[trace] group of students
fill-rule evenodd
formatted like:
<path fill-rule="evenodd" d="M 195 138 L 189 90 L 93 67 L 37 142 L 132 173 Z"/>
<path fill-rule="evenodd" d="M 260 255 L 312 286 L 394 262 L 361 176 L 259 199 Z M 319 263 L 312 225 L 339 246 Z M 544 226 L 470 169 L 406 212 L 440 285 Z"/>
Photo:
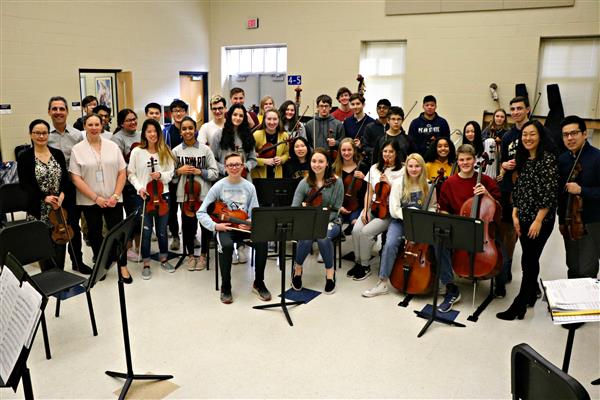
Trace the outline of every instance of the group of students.
<path fill-rule="evenodd" d="M 325 269 L 325 294 L 335 293 L 336 284 L 332 241 L 340 235 L 346 223 L 345 233 L 352 235 L 355 263 L 346 276 L 361 281 L 371 274 L 371 250 L 378 235 L 386 232 L 377 286 L 362 293 L 368 297 L 389 293 L 389 276 L 403 241 L 402 207 L 422 207 L 429 193 L 428 183 L 443 169 L 446 180 L 433 189 L 429 210 L 456 214 L 465 200 L 475 195 L 491 196 L 503 209 L 498 238 L 505 263 L 496 280 L 496 297 L 505 297 L 505 283 L 511 280 L 512 253 L 518 236 L 523 247 L 521 291 L 507 311 L 497 314 L 502 319 L 523 318 L 527 306 L 535 304 L 540 255 L 553 227 L 557 206 L 560 222 L 564 216 L 564 190 L 583 197 L 586 236 L 577 240 L 565 239 L 569 277 L 595 275 L 598 270 L 598 248 L 590 244 L 598 239 L 600 218 L 600 152 L 586 141 L 585 123 L 579 117 L 567 117 L 562 125 L 565 151 L 557 161 L 556 146 L 538 121 L 528 121 L 529 107 L 527 98 L 517 97 L 509 102 L 515 126 L 508 130 L 505 111 L 497 110 L 490 125 L 482 132 L 479 123 L 470 120 L 464 127 L 462 146 L 455 150 L 447 122 L 436 113 L 437 101 L 431 94 L 423 99 L 423 112 L 411 122 L 408 134 L 402 129 L 405 111 L 382 98 L 377 105 L 377 121 L 364 114 L 364 96 L 342 87 L 336 96 L 341 106 L 331 114 L 332 100 L 327 94 L 317 97 L 317 113 L 311 121 L 300 123 L 297 104 L 288 100 L 277 111 L 272 97 L 263 99 L 258 115 L 245 109 L 243 89 L 235 88 L 230 92 L 230 108 L 224 96 L 211 96 L 209 103 L 214 118 L 200 127 L 187 114 L 187 103 L 176 99 L 170 106 L 173 122 L 164 129 L 159 125 L 161 106 L 153 102 L 145 108 L 147 118 L 137 132 L 137 113 L 127 108 L 117 114 L 118 127 L 114 135 L 106 130 L 111 114 L 93 103 L 81 120 L 85 134 L 66 124 L 68 105 L 63 97 L 50 98 L 48 110 L 52 125 L 40 119 L 30 123 L 29 132 L 33 146 L 18 156 L 19 179 L 30 195 L 29 214 L 46 222 L 48 211 L 63 206 L 76 235 L 69 245 L 74 270 L 89 274 L 90 270 L 82 261 L 79 219 L 82 212 L 87 224 L 87 235 L 96 258 L 102 241 L 103 223 L 109 230 L 127 214 L 143 209 L 141 231 L 130 245 L 141 250 L 143 279 L 151 279 L 150 251 L 153 229 L 157 236 L 161 268 L 170 273 L 176 269 L 168 260 L 168 229 L 172 235 L 171 250 L 179 249 L 179 214 L 188 271 L 205 269 L 210 237 L 216 236 L 222 277 L 221 302 L 232 303 L 231 263 L 246 261 L 244 242 L 251 227 L 252 209 L 259 205 L 253 179 L 286 178 L 299 180 L 291 206 L 305 206 L 310 192 L 320 191 L 323 206 L 330 210 L 330 223 L 326 237 L 316 240 Z M 439 310 L 447 313 L 460 298 L 451 264 L 451 251 L 443 250 L 440 279 L 447 290 Z M 255 254 L 253 291 L 265 302 L 272 298 L 263 281 L 268 251 L 268 243 L 253 243 Z M 233 230 L 230 222 L 215 219 L 210 207 L 217 201 L 247 214 L 249 221 Z M 292 289 L 301 290 L 304 264 L 314 241 L 299 241 L 292 278 Z M 162 182 L 162 200 L 168 203 L 168 213 L 146 210 L 146 197 L 157 195 L 147 185 Z M 201 204 L 196 214 L 178 212 L 189 199 L 185 183 L 199 183 Z M 377 212 L 379 190 L 386 184 L 391 187 L 387 212 Z M 575 161 L 586 165 L 577 183 L 568 181 L 569 165 Z M 125 255 L 118 262 L 125 283 L 132 283 Z M 478 185 L 476 162 L 491 161 Z M 358 202 L 348 203 L 349 181 L 359 189 L 352 194 Z M 65 246 L 57 245 L 59 265 L 64 266 Z M 201 242 L 196 241 L 199 221 Z M 194 248 L 199 245 L 201 254 L 195 255 Z"/>

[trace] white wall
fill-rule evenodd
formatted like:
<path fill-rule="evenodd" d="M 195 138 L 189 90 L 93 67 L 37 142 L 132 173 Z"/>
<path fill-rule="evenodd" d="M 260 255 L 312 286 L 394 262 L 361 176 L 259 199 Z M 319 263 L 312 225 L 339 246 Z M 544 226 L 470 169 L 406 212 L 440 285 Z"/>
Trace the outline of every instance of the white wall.
<path fill-rule="evenodd" d="M 166 105 L 179 95 L 179 71 L 207 71 L 209 67 L 209 3 L 205 1 L 165 2 L 135 2 L 131 1 L 113 2 L 4 1 L 0 3 L 0 103 L 10 103 L 14 112 L 10 115 L 0 115 L 0 142 L 4 159 L 12 159 L 14 146 L 28 141 L 27 126 L 30 121 L 40 117 L 49 120 L 47 113 L 47 101 L 51 96 L 62 95 L 70 102 L 79 100 L 79 68 L 117 69 L 132 71 L 135 109 L 139 113 L 148 102 L 155 101 Z M 78 112 L 71 112 L 68 123 L 73 123 L 78 116 Z"/>
<path fill-rule="evenodd" d="M 267 1 L 211 1 L 211 70 L 217 71 L 221 68 L 221 46 L 270 43 L 286 43 L 288 47 L 288 74 L 301 74 L 303 78 L 302 104 L 310 104 L 321 92 L 334 96 L 340 85 L 356 90 L 361 41 L 382 40 L 407 40 L 407 80 L 404 96 L 406 109 L 416 100 L 421 101 L 424 95 L 432 93 L 438 98 L 438 112 L 448 119 L 452 128 L 462 128 L 465 122 L 472 119 L 481 120 L 483 109 L 493 110 L 495 106 L 488 89 L 490 83 L 497 83 L 502 107 L 508 108 L 508 102 L 514 95 L 514 84 L 526 83 L 532 102 L 535 92 L 540 37 L 558 36 L 600 35 L 600 2 L 596 0 L 576 0 L 574 7 L 540 9 L 395 16 L 384 16 L 384 1 L 330 1 L 312 2 L 297 0 L 283 2 Z M 212 73 L 210 89 L 211 93 L 222 90 L 219 75 Z M 248 17 L 259 17 L 260 28 L 255 30 L 244 29 Z M 293 87 L 288 86 L 287 97 L 293 99 Z M 417 115 L 417 108 L 409 119 Z"/>

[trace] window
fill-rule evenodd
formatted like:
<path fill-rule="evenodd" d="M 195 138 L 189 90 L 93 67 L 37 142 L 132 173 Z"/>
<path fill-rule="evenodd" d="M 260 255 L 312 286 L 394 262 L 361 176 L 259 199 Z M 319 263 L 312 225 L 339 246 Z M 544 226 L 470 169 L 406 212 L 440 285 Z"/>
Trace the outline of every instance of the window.
<path fill-rule="evenodd" d="M 233 47 L 225 48 L 225 53 L 223 69 L 226 71 L 226 75 L 244 75 L 268 73 L 278 73 L 285 74 L 287 67 L 287 47 L 279 45 L 271 46 Z"/>
<path fill-rule="evenodd" d="M 377 118 L 376 109 L 376 104 L 379 99 L 386 98 L 394 105 L 398 105 L 406 108 L 403 102 L 404 98 L 404 92 L 406 67 L 406 41 L 401 41 L 389 42 L 377 41 L 373 42 L 362 42 L 359 72 L 365 79 L 365 84 L 366 88 L 365 95 L 367 108 L 373 118 Z"/>
<path fill-rule="evenodd" d="M 561 39 L 553 38 L 551 39 L 542 39 L 540 50 L 540 56 L 537 89 L 542 95 L 534 114 L 539 115 L 547 115 L 549 111 L 545 85 L 558 83 L 565 115 L 575 114 L 585 118 L 594 118 L 600 115 L 598 109 L 600 82 L 600 38 L 577 38 Z"/>

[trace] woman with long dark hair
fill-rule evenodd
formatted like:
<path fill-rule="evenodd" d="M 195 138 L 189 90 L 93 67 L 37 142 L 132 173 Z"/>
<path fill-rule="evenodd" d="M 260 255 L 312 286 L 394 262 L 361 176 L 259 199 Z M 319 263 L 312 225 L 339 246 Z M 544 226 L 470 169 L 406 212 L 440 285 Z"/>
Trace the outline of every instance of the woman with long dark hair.
<path fill-rule="evenodd" d="M 394 181 L 402 176 L 402 162 L 406 157 L 402 150 L 398 141 L 393 139 L 389 139 L 384 142 L 377 164 L 372 165 L 365 179 L 367 183 L 367 189 L 365 193 L 363 210 L 356 222 L 352 231 L 352 237 L 354 249 L 355 261 L 354 267 L 348 271 L 347 276 L 357 280 L 363 280 L 372 273 L 369 262 L 371 255 L 371 250 L 376 237 L 387 229 L 391 221 L 390 214 L 378 216 L 372 212 L 371 205 L 376 201 L 380 201 L 383 206 L 388 207 L 388 199 L 380 198 L 377 188 L 379 183 L 381 188 L 388 184 L 390 190 Z"/>
<path fill-rule="evenodd" d="M 523 125 L 516 155 L 516 171 L 517 177 L 513 192 L 513 209 L 512 213 L 513 223 L 521 244 L 522 252 L 521 266 L 523 273 L 520 290 L 510 307 L 505 311 L 497 314 L 497 318 L 506 320 L 523 319 L 528 306 L 532 307 L 537 299 L 537 283 L 540 267 L 539 260 L 544 247 L 553 229 L 558 197 L 558 168 L 556 156 L 552 152 L 547 150 L 551 144 L 551 139 L 547 136 L 542 124 L 536 120 L 531 120 Z"/>
<path fill-rule="evenodd" d="M 312 154 L 310 146 L 307 139 L 303 137 L 298 137 L 292 141 L 290 147 L 290 157 L 284 168 L 284 176 L 289 179 L 297 179 L 299 180 L 306 177 L 310 168 L 310 161 Z"/>
<path fill-rule="evenodd" d="M 306 138 L 306 133 L 305 128 L 303 123 L 297 121 L 300 119 L 300 115 L 298 115 L 298 111 L 294 102 L 290 100 L 286 100 L 279 108 L 279 113 L 281 117 L 282 125 L 285 131 L 291 136 L 295 136 L 302 137 Z"/>
<path fill-rule="evenodd" d="M 218 165 L 220 177 L 226 174 L 224 163 L 225 157 L 229 154 L 234 153 L 238 153 L 242 155 L 244 164 L 242 176 L 251 181 L 251 172 L 257 165 L 255 146 L 255 140 L 250 129 L 247 118 L 247 112 L 245 108 L 242 104 L 234 104 L 229 108 L 223 129 L 216 132 L 211 147 Z"/>

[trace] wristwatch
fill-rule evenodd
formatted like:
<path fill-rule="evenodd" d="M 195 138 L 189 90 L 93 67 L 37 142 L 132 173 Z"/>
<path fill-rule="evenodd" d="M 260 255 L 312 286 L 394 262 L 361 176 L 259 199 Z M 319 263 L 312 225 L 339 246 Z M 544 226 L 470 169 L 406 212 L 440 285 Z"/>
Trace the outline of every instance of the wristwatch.
<path fill-rule="evenodd" d="M 119 195 L 115 193 L 115 195 L 114 193 L 111 197 L 115 199 L 117 201 L 119 201 L 121 197 L 119 196 L 121 195 Z"/>

